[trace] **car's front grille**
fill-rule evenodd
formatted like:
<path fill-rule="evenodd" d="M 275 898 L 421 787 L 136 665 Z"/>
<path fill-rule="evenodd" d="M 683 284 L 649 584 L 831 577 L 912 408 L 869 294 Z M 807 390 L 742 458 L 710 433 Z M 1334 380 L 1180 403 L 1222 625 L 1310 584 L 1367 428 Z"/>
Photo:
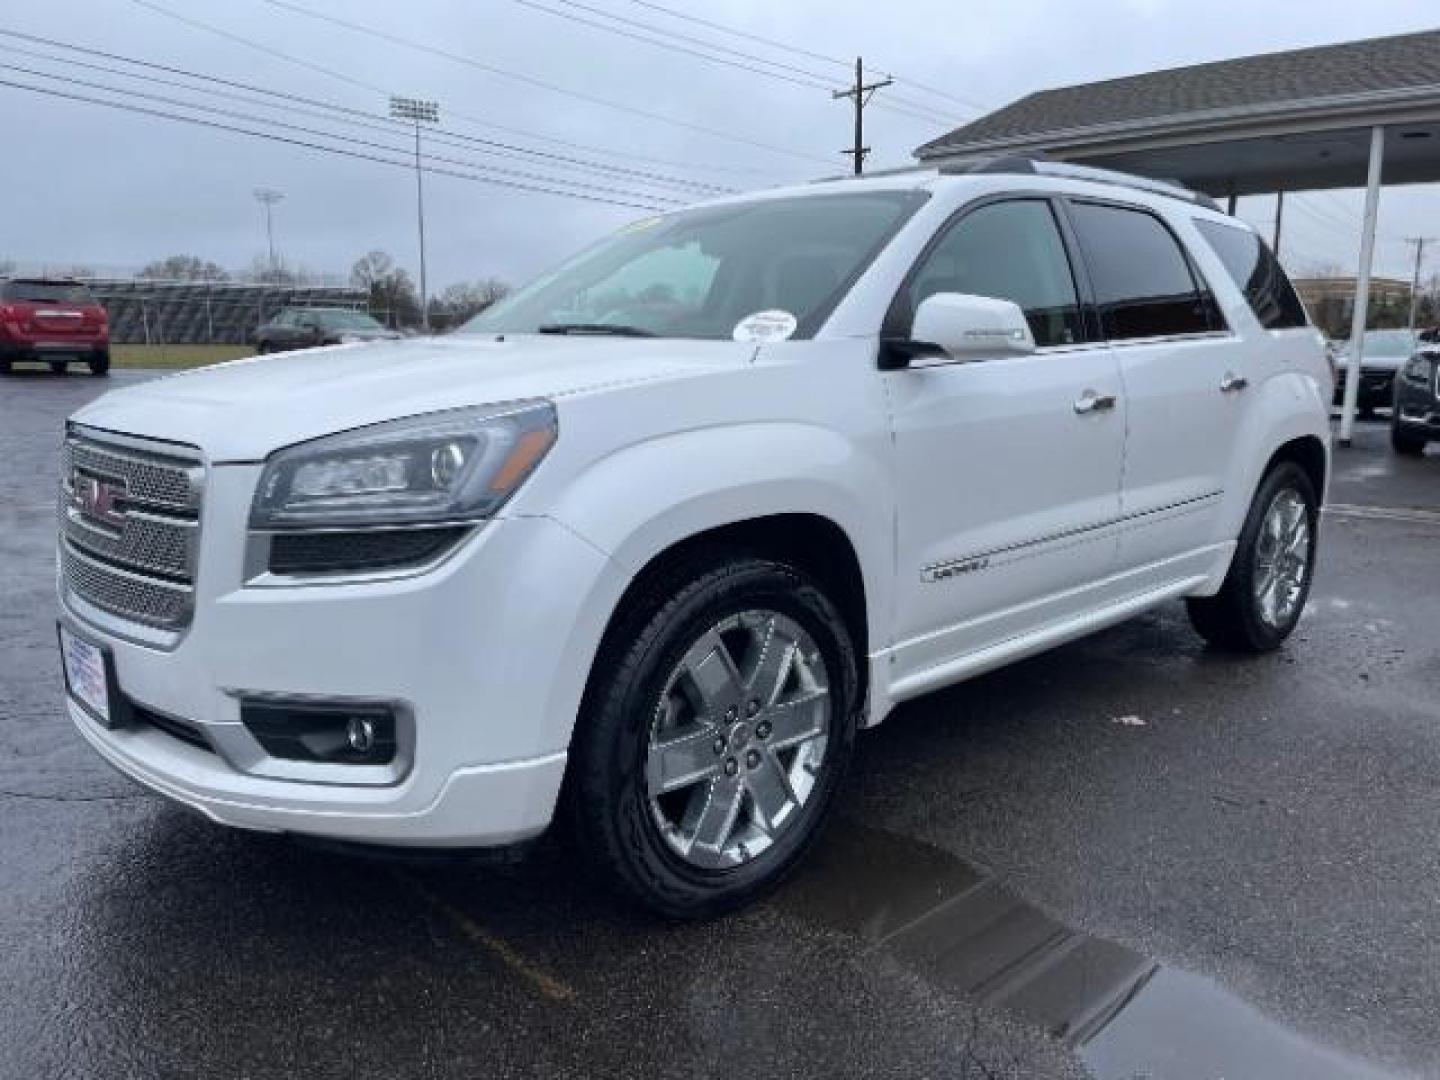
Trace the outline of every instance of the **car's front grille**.
<path fill-rule="evenodd" d="M 67 437 L 62 456 L 59 516 L 61 531 L 61 566 L 64 583 L 75 596 L 116 617 L 165 630 L 180 630 L 189 624 L 192 614 L 205 470 L 199 454 L 194 448 L 78 429 Z"/>

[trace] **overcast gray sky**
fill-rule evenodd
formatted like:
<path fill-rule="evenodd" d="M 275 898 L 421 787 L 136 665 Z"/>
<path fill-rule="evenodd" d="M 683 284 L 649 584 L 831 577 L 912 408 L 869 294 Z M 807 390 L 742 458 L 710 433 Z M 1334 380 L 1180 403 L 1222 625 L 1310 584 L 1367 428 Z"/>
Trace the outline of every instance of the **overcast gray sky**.
<path fill-rule="evenodd" d="M 139 0 L 51 0 L 3 7 L 0 27 L 383 115 L 387 92 L 437 99 L 449 131 L 644 172 L 740 189 L 802 179 L 846 168 L 837 151 L 850 140 L 850 113 L 823 90 L 762 77 L 608 33 L 537 9 L 543 5 L 598 22 L 600 16 L 551 0 L 288 0 L 538 80 L 678 122 L 667 123 L 410 49 L 256 0 L 144 0 L 331 71 L 325 74 L 144 7 Z M 263 219 L 251 191 L 261 185 L 284 191 L 275 219 L 278 246 L 289 262 L 341 274 L 367 249 L 386 249 L 413 272 L 416 264 L 414 177 L 405 170 L 0 86 L 0 125 L 8 144 L 0 177 L 0 256 L 17 262 L 132 267 L 171 253 L 191 253 L 239 269 L 264 250 Z M 849 0 L 657 0 L 665 6 L 827 56 L 854 56 L 911 81 L 884 93 L 954 118 L 870 109 L 866 123 L 876 166 L 905 164 L 914 146 L 975 115 L 976 110 L 912 85 L 918 83 L 985 107 L 997 107 L 1037 89 L 1252 53 L 1433 28 L 1440 13 L 1433 0 L 1367 0 L 1363 3 L 1158 0 L 1018 0 L 989 4 L 912 0 L 882 4 Z M 644 211 L 433 176 L 425 180 L 431 285 L 493 275 L 517 282 Z M 405 138 L 298 113 L 309 105 L 280 110 L 37 59 L 37 53 L 119 68 L 111 61 L 0 36 L 0 78 L 253 128 L 256 124 L 18 72 L 17 67 L 177 98 L 404 148 Z M 1287 202 L 1285 256 L 1293 272 L 1355 261 L 1360 194 L 1341 192 L 1296 197 Z M 468 170 L 485 164 L 612 189 L 585 193 L 630 202 L 694 197 L 637 176 L 562 170 L 554 160 L 493 156 L 470 144 L 433 148 Z M 1409 276 L 1407 235 L 1440 233 L 1440 189 L 1430 185 L 1384 192 L 1376 272 Z M 768 57 L 844 82 L 840 66 L 674 19 L 637 0 L 583 0 L 585 6 Z M 1274 200 L 1242 199 L 1241 214 L 1268 231 Z M 404 155 L 335 141 L 362 154 Z"/>

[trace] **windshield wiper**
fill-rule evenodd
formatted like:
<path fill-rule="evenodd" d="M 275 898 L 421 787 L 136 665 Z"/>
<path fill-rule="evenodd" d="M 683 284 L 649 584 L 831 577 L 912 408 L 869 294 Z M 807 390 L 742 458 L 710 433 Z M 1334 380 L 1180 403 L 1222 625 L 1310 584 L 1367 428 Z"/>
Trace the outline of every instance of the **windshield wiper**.
<path fill-rule="evenodd" d="M 637 327 L 619 324 L 597 323 L 554 323 L 537 326 L 537 333 L 561 335 L 574 334 L 581 335 L 585 334 L 606 335 L 629 337 L 653 337 L 657 336 L 654 332 Z"/>

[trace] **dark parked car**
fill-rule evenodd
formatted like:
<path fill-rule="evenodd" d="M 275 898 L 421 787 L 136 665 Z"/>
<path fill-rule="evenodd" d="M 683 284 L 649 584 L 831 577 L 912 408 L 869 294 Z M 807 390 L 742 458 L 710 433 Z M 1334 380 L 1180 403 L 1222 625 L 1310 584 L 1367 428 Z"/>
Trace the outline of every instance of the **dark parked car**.
<path fill-rule="evenodd" d="M 1404 329 L 1367 330 L 1363 337 L 1363 350 L 1360 356 L 1360 377 L 1357 398 L 1357 411 L 1363 416 L 1373 415 L 1375 409 L 1391 407 L 1396 373 L 1411 356 L 1416 344 L 1415 332 Z M 1334 393 L 1334 406 L 1338 409 L 1342 405 L 1348 374 L 1348 351 L 1352 343 L 1342 341 Z"/>
<path fill-rule="evenodd" d="M 1392 422 L 1392 445 L 1397 452 L 1412 455 L 1422 454 L 1428 441 L 1440 439 L 1440 331 L 1432 330 L 1420 336 L 1415 352 L 1401 369 L 1395 381 Z"/>
<path fill-rule="evenodd" d="M 56 374 L 63 374 L 70 362 L 86 363 L 93 375 L 105 375 L 110 367 L 109 332 L 106 310 L 98 304 L 85 286 L 77 281 L 31 278 L 0 279 L 0 374 L 8 374 L 16 362 L 46 363 Z"/>
<path fill-rule="evenodd" d="M 264 353 L 320 346 L 400 338 L 401 334 L 387 328 L 364 312 L 338 308 L 287 308 L 256 330 L 255 339 L 258 353 Z"/>

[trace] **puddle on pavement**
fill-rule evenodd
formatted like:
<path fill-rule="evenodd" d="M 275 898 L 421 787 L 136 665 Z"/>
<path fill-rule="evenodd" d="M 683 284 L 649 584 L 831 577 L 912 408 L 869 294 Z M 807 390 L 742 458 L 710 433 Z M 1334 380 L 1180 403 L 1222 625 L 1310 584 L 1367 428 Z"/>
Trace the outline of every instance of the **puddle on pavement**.
<path fill-rule="evenodd" d="M 1029 1019 L 1075 1050 L 1101 1080 L 1153 1077 L 1174 1080 L 1262 1077 L 1266 1080 L 1310 1080 L 1316 1078 L 1379 1080 L 1394 1075 L 1319 1045 L 1279 1025 L 1207 979 L 1164 966 L 1121 945 L 1074 930 L 1034 907 L 993 877 L 928 844 L 884 831 L 838 821 L 776 901 L 782 909 L 858 937 L 937 985 Z"/>

